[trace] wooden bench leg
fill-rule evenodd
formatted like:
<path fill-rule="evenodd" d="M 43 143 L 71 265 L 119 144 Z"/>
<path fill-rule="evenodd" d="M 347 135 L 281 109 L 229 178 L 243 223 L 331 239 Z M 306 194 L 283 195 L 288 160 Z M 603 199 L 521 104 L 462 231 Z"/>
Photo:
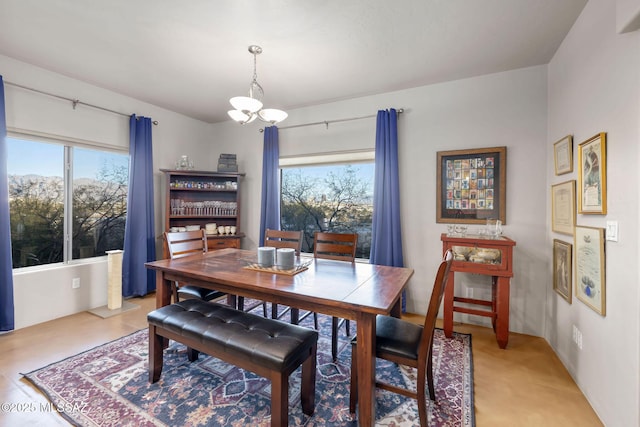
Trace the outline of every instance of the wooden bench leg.
<path fill-rule="evenodd" d="M 163 365 L 163 352 L 165 339 L 156 333 L 156 326 L 152 325 L 149 325 L 149 383 L 156 383 L 160 378 Z"/>
<path fill-rule="evenodd" d="M 310 416 L 314 413 L 315 403 L 316 366 L 316 362 L 317 344 L 314 344 L 310 350 L 310 356 L 302 363 L 301 401 L 303 413 Z"/>
<path fill-rule="evenodd" d="M 284 427 L 288 426 L 288 376 L 283 373 L 277 372 L 272 372 L 271 385 L 271 427 Z"/>

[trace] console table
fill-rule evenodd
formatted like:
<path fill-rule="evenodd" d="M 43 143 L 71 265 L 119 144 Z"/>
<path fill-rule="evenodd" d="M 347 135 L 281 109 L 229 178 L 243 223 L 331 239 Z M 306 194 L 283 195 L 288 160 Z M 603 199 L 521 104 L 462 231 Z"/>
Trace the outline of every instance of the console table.
<path fill-rule="evenodd" d="M 495 238 L 477 235 L 455 236 L 444 233 L 440 236 L 443 243 L 443 253 L 449 249 L 453 250 L 454 258 L 449 274 L 444 297 L 444 315 L 443 324 L 445 335 L 451 337 L 453 330 L 453 313 L 458 312 L 492 318 L 493 327 L 499 347 L 503 349 L 507 346 L 509 334 L 509 315 L 510 279 L 513 275 L 512 251 L 517 242 L 503 236 Z M 492 297 L 490 301 L 471 298 L 458 297 L 454 295 L 455 283 L 455 272 L 462 272 L 492 276 Z"/>

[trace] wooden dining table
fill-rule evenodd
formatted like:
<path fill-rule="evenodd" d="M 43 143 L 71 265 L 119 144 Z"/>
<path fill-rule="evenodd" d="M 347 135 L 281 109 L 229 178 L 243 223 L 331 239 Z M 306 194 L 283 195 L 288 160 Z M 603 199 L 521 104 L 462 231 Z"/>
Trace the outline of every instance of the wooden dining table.
<path fill-rule="evenodd" d="M 413 269 L 301 257 L 297 261 L 310 263 L 305 269 L 293 275 L 248 269 L 257 262 L 257 252 L 229 248 L 172 260 L 162 260 L 146 263 L 146 267 L 156 271 L 156 306 L 161 307 L 171 303 L 171 282 L 187 282 L 197 286 L 223 291 L 233 295 L 248 297 L 357 321 L 357 339 L 358 417 L 360 426 L 373 426 L 375 421 L 375 360 L 376 314 L 400 316 L 402 291 L 413 274 Z"/>

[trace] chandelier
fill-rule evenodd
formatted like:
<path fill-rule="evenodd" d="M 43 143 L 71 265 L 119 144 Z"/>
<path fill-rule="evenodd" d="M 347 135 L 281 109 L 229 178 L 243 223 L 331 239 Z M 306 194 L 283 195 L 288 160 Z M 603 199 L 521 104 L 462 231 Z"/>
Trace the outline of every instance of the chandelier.
<path fill-rule="evenodd" d="M 265 122 L 271 123 L 272 125 L 282 121 L 287 118 L 288 114 L 284 111 L 277 109 L 263 108 L 262 99 L 264 95 L 263 89 L 257 81 L 256 62 L 256 58 L 262 51 L 262 47 L 255 45 L 250 45 L 247 50 L 254 56 L 254 67 L 253 78 L 249 86 L 249 96 L 240 96 L 231 98 L 230 102 L 234 109 L 229 111 L 228 114 L 232 119 L 241 124 L 245 124 L 250 123 L 257 118 Z"/>

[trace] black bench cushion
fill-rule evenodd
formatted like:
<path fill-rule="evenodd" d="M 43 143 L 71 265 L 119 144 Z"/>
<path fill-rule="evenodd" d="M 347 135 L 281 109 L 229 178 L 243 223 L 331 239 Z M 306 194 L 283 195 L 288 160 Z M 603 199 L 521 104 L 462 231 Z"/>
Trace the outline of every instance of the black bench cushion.
<path fill-rule="evenodd" d="M 270 369 L 282 371 L 294 364 L 299 355 L 308 351 L 317 342 L 318 336 L 317 331 L 240 311 L 214 303 L 209 303 L 194 299 L 189 299 L 154 310 L 148 314 L 148 322 L 152 324 L 189 338 L 195 339 L 206 345 L 212 345 L 230 356 L 225 359 L 233 364 L 233 357 L 243 357 Z"/>

